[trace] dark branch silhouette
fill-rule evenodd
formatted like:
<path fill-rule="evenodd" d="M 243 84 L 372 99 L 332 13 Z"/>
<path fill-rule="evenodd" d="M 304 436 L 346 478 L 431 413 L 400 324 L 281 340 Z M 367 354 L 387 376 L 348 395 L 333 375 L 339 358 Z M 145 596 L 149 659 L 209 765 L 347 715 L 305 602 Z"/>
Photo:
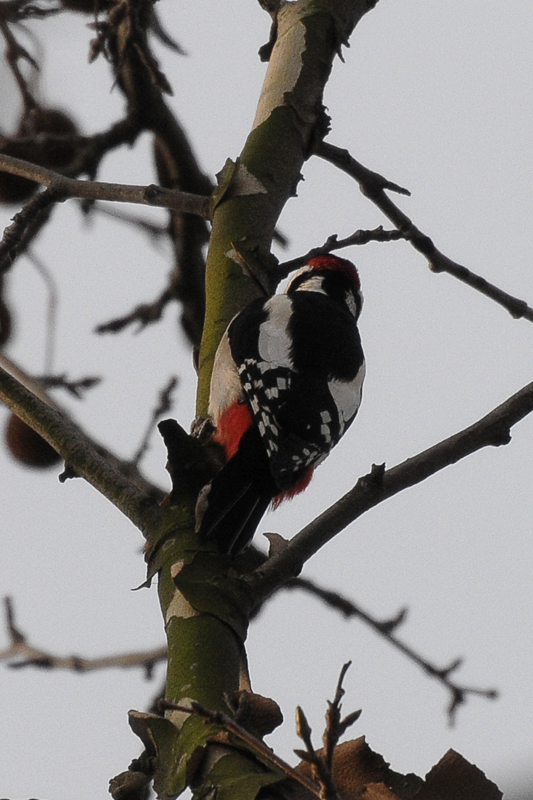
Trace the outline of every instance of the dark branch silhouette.
<path fill-rule="evenodd" d="M 491 299 L 506 309 L 514 319 L 524 318 L 533 323 L 533 309 L 524 301 L 509 294 L 451 259 L 439 251 L 429 236 L 420 231 L 404 212 L 386 195 L 386 189 L 404 194 L 411 194 L 406 190 L 397 186 L 378 174 L 365 167 L 353 158 L 347 150 L 322 142 L 315 153 L 351 176 L 359 183 L 362 193 L 370 199 L 381 210 L 418 252 L 422 253 L 428 260 L 431 270 L 435 272 L 445 272 L 460 280 Z"/>
<path fill-rule="evenodd" d="M 167 660 L 167 647 L 163 646 L 149 650 L 89 658 L 77 655 L 59 656 L 29 643 L 26 636 L 19 629 L 15 621 L 13 602 L 10 597 L 4 597 L 4 604 L 6 619 L 6 627 L 10 641 L 10 645 L 0 653 L 0 661 L 6 661 L 9 667 L 13 669 L 19 669 L 30 667 L 52 670 L 65 670 L 82 673 L 111 668 L 143 668 L 147 678 L 151 678 L 154 666 L 158 663 Z"/>
<path fill-rule="evenodd" d="M 486 446 L 497 446 L 508 444 L 510 440 L 510 429 L 533 410 L 533 383 L 530 383 L 474 424 L 387 471 L 384 465 L 373 467 L 371 473 L 359 479 L 355 487 L 293 537 L 291 541 L 246 578 L 257 604 L 287 580 L 298 575 L 306 562 L 322 547 L 349 524 L 370 509 L 401 491 L 422 481 L 439 471 Z"/>
<path fill-rule="evenodd" d="M 462 659 L 455 659 L 448 665 L 444 667 L 437 667 L 406 644 L 396 634 L 397 628 L 405 621 L 407 614 L 407 608 L 401 609 L 396 616 L 385 620 L 378 620 L 362 609 L 362 607 L 336 592 L 324 589 L 311 580 L 300 577 L 288 581 L 281 589 L 302 589 L 319 598 L 332 608 L 337 610 L 347 618 L 355 617 L 359 619 L 371 628 L 411 661 L 416 664 L 429 676 L 439 681 L 450 694 L 450 700 L 448 706 L 448 716 L 450 725 L 454 725 L 457 710 L 461 704 L 465 703 L 469 695 L 481 696 L 487 699 L 497 699 L 499 693 L 494 689 L 481 689 L 477 687 L 466 686 L 452 680 L 452 675 L 463 663 Z"/>

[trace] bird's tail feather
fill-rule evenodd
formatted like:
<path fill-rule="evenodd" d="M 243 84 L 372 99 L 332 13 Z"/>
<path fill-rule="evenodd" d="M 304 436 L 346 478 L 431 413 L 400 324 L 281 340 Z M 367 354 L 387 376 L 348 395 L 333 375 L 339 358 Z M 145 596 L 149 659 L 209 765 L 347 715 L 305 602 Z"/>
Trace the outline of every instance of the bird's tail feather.
<path fill-rule="evenodd" d="M 207 496 L 207 506 L 199 528 L 200 540 L 215 539 L 220 552 L 234 555 L 244 548 L 252 538 L 259 523 L 273 498 L 279 490 L 276 486 L 270 473 L 267 457 L 263 448 L 255 453 L 259 452 L 262 463 L 256 465 L 251 475 L 249 451 L 255 444 L 255 428 L 245 435 L 237 452 L 214 478 Z"/>

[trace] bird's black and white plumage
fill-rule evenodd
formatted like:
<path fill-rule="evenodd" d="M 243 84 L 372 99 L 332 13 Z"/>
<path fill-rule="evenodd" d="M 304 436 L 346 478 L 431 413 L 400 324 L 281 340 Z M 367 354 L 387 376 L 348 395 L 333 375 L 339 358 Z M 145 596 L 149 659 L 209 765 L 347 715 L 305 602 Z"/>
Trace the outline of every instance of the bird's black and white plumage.
<path fill-rule="evenodd" d="M 199 524 L 201 538 L 215 537 L 220 551 L 235 554 L 249 543 L 261 518 L 272 501 L 274 506 L 303 490 L 310 481 L 314 468 L 324 460 L 354 419 L 360 404 L 366 364 L 356 323 L 363 305 L 358 274 L 352 262 L 333 256 L 319 256 L 311 259 L 291 280 L 285 294 L 255 300 L 232 319 L 217 351 L 211 383 L 209 411 L 217 428 L 215 440 L 225 448 L 227 462 L 210 484 L 202 504 L 207 507 Z"/>

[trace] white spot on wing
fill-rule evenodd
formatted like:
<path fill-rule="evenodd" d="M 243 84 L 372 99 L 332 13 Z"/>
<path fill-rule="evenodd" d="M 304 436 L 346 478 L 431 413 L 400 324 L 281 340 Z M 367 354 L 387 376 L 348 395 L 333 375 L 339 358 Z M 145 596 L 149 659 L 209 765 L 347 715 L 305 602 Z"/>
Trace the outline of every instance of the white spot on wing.
<path fill-rule="evenodd" d="M 323 436 L 326 443 L 328 445 L 331 441 L 331 434 L 329 425 L 325 424 L 324 423 L 321 427 L 320 432 L 321 430 L 321 435 Z"/>
<path fill-rule="evenodd" d="M 352 291 L 347 291 L 345 294 L 345 302 L 350 312 L 354 317 L 358 317 L 358 309 L 356 301 Z"/>
<path fill-rule="evenodd" d="M 349 382 L 334 380 L 328 382 L 329 389 L 338 410 L 340 429 L 339 435 L 341 436 L 344 432 L 346 425 L 352 420 L 358 409 L 361 401 L 363 381 L 365 376 L 366 366 L 364 361 L 353 381 Z"/>
<path fill-rule="evenodd" d="M 260 326 L 259 330 L 258 349 L 261 359 L 267 363 L 267 368 L 285 367 L 289 369 L 293 368 L 290 352 L 291 342 L 287 330 L 292 310 L 292 301 L 287 295 L 275 295 L 264 304 L 269 316 Z"/>

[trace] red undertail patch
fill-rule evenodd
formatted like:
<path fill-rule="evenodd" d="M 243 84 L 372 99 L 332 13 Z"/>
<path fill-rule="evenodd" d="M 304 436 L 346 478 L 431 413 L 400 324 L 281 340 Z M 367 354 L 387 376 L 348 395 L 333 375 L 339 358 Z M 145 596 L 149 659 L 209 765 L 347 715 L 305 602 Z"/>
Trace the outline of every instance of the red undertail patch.
<path fill-rule="evenodd" d="M 224 447 L 226 455 L 226 460 L 228 460 L 236 454 L 243 434 L 252 426 L 253 420 L 250 408 L 246 403 L 234 403 L 223 412 L 218 420 L 217 431 L 214 437 L 214 441 Z"/>
<path fill-rule="evenodd" d="M 295 496 L 305 490 L 309 484 L 313 476 L 314 470 L 314 466 L 309 466 L 291 489 L 285 491 L 274 498 L 271 506 L 274 511 L 280 504 L 286 500 L 290 500 Z"/>

